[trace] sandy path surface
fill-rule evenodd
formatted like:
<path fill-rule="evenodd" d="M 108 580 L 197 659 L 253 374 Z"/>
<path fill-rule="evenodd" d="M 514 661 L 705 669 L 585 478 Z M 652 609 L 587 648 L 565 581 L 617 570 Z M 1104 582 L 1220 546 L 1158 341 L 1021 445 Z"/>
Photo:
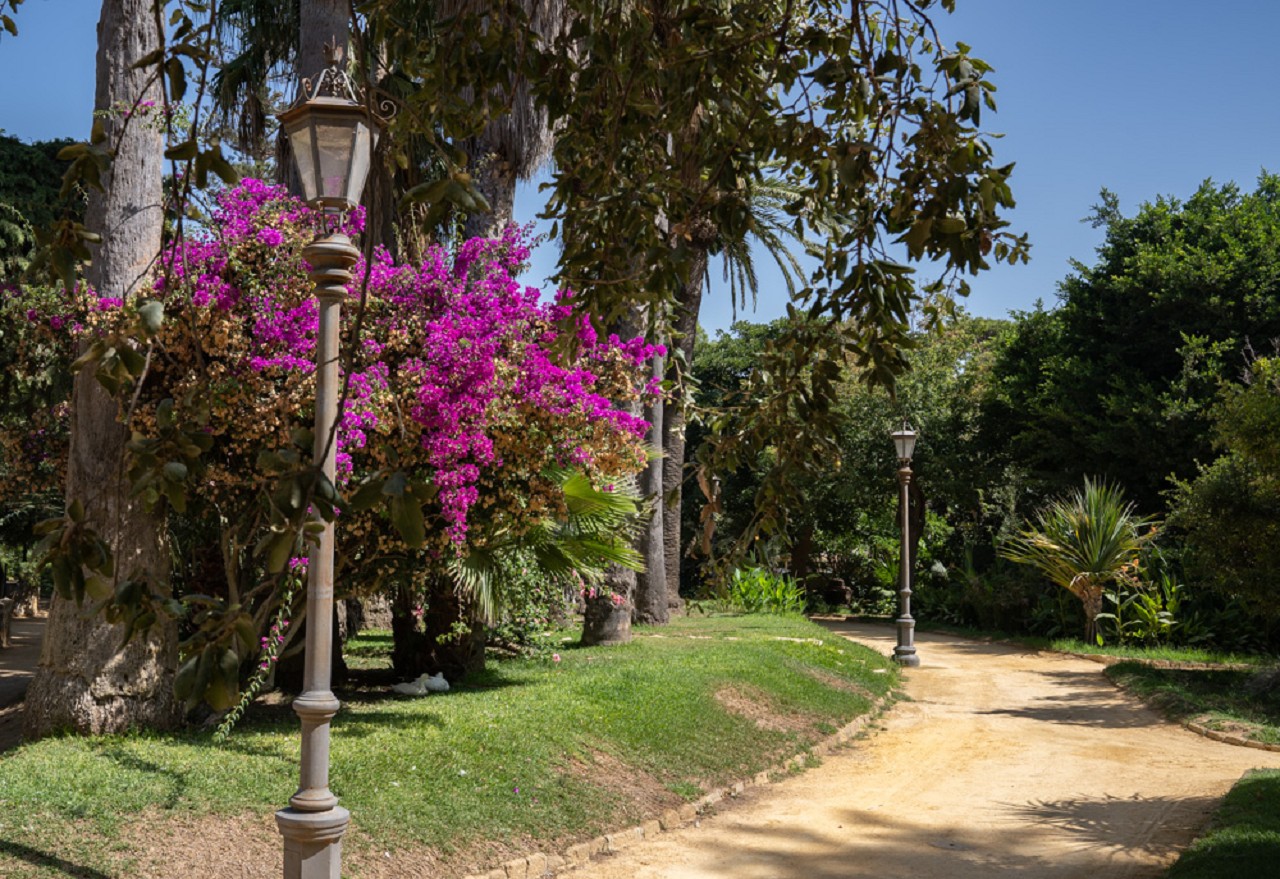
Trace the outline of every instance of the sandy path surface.
<path fill-rule="evenodd" d="M 922 665 L 904 674 L 907 697 L 882 718 L 883 731 L 825 760 L 821 767 L 775 784 L 753 789 L 736 804 L 694 825 L 597 860 L 569 874 L 578 879 L 845 879 L 849 877 L 965 879 L 996 875 L 1052 879 L 1157 877 L 1205 825 L 1218 800 L 1245 771 L 1255 766 L 1280 767 L 1280 754 L 1215 743 L 1166 722 L 1114 688 L 1094 662 L 927 633 L 917 638 Z M 835 623 L 831 630 L 885 653 L 892 651 L 894 633 L 889 627 Z"/>

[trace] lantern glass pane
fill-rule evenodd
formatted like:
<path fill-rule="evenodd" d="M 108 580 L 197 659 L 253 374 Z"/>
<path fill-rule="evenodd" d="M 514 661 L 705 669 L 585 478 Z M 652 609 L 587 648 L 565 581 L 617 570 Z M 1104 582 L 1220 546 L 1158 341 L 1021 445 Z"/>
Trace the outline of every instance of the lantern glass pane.
<path fill-rule="evenodd" d="M 369 171 L 372 148 L 376 142 L 376 132 L 371 132 L 364 119 L 358 119 L 354 127 L 347 197 L 353 204 L 358 203 Z"/>
<path fill-rule="evenodd" d="M 903 460 L 912 458 L 916 437 L 915 431 L 904 430 L 893 432 L 892 437 L 894 441 L 897 452 L 898 458 Z"/>
<path fill-rule="evenodd" d="M 310 202 L 319 196 L 315 172 L 313 133 L 309 118 L 304 116 L 289 123 L 285 127 L 303 188 L 304 200 Z"/>
<path fill-rule="evenodd" d="M 318 175 L 319 179 L 318 197 L 327 198 L 348 199 L 348 183 L 350 175 L 350 162 L 352 155 L 353 120 L 349 116 L 345 118 L 317 114 L 315 125 L 316 133 L 316 144 L 319 161 Z"/>

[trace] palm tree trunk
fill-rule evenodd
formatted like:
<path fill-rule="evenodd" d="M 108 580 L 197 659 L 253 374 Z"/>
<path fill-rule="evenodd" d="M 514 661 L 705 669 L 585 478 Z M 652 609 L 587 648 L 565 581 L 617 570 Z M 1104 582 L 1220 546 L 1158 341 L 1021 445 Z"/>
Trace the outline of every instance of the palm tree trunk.
<path fill-rule="evenodd" d="M 162 222 L 162 138 L 154 127 L 127 121 L 112 108 L 160 98 L 153 67 L 135 69 L 134 63 L 159 46 L 159 31 L 151 0 L 104 0 L 98 30 L 96 109 L 102 111 L 108 142 L 116 146 L 116 155 L 104 182 L 104 192 L 90 190 L 85 225 L 102 235 L 86 275 L 90 286 L 102 296 L 132 297 L 160 247 Z M 31 740 L 63 728 L 96 735 L 137 727 L 166 728 L 178 719 L 172 688 L 176 664 L 177 625 L 164 619 L 122 648 L 123 627 L 83 613 L 74 603 L 55 597 L 47 624 L 39 667 L 28 689 L 24 713 L 24 736 Z M 123 465 L 128 429 L 118 421 L 118 404 L 97 382 L 90 369 L 78 373 L 73 388 L 67 496 L 83 503 L 87 520 L 114 549 L 117 576 L 142 579 L 161 589 L 169 583 L 169 563 L 162 522 L 134 497 Z"/>
<path fill-rule="evenodd" d="M 1085 619 L 1085 641 L 1091 644 L 1095 642 L 1097 634 L 1097 618 L 1103 608 L 1103 589 L 1087 584 L 1082 592 L 1081 597 Z"/>
<path fill-rule="evenodd" d="M 673 609 L 680 609 L 682 543 L 681 538 L 682 497 L 686 448 L 686 425 L 684 377 L 692 363 L 707 259 L 706 247 L 698 247 L 694 253 L 689 276 L 675 310 L 673 350 L 668 362 L 666 377 L 671 386 L 664 408 L 662 437 L 663 459 L 663 494 L 665 502 L 663 520 L 664 565 L 666 570 L 668 606 Z"/>
<path fill-rule="evenodd" d="M 512 222 L 517 174 L 515 169 L 509 161 L 493 147 L 489 139 L 483 134 L 467 143 L 470 168 L 477 188 L 489 204 L 489 211 L 472 213 L 465 219 L 463 233 L 464 240 L 476 237 L 489 237 L 498 234 Z"/>
<path fill-rule="evenodd" d="M 641 534 L 638 548 L 645 562 L 645 570 L 637 573 L 633 621 L 642 624 L 664 624 L 669 622 L 668 589 L 664 548 L 664 523 L 665 517 L 663 460 L 659 458 L 650 462 L 641 476 L 640 491 L 652 503 L 652 513 Z M 652 446 L 660 448 L 663 438 L 663 400 L 659 397 L 645 406 L 644 414 L 650 425 L 647 441 Z M 662 356 L 655 355 L 651 363 L 652 377 L 661 379 L 665 370 Z"/>

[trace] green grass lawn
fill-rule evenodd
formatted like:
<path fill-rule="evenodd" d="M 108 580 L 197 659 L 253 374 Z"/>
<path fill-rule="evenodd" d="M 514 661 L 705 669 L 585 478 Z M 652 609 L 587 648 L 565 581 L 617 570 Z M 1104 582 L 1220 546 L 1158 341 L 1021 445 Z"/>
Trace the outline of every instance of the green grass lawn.
<path fill-rule="evenodd" d="M 1210 728 L 1219 729 L 1264 742 L 1280 743 L 1280 680 L 1274 670 L 1208 669 L 1187 669 L 1155 667 L 1137 662 L 1121 662 L 1107 668 L 1107 675 L 1116 683 L 1146 700 L 1177 721 L 1195 720 Z"/>
<path fill-rule="evenodd" d="M 486 673 L 447 694 L 415 699 L 367 689 L 339 693 L 345 703 L 333 726 L 332 787 L 353 815 L 351 875 L 359 877 L 361 858 L 388 851 L 428 848 L 448 865 L 475 865 L 496 840 L 540 841 L 547 850 L 652 816 L 652 809 L 696 797 L 706 789 L 748 776 L 812 745 L 871 706 L 895 684 L 897 674 L 887 660 L 798 618 L 754 616 L 682 618 L 661 629 L 640 629 L 632 645 L 587 649 L 565 644 L 560 663 L 547 659 L 494 662 Z M 210 816 L 265 816 L 284 805 L 297 785 L 298 723 L 290 710 L 279 705 L 256 708 L 226 744 L 215 744 L 204 730 L 171 735 L 142 734 L 98 739 L 58 738 L 27 745 L 0 757 L 0 875 L 14 879 L 61 876 L 133 876 L 135 854 L 123 840 L 142 821 L 162 836 L 165 822 Z M 350 645 L 352 667 L 385 666 L 388 636 L 375 634 Z M 74 872 L 79 865 L 99 872 Z"/>
<path fill-rule="evenodd" d="M 1255 770 L 1244 777 L 1232 788 L 1215 817 L 1209 831 L 1181 855 L 1168 874 L 1168 879 L 1257 879 L 1276 875 L 1280 857 L 1280 770 Z"/>
<path fill-rule="evenodd" d="M 1146 646 L 1119 644 L 1098 645 L 1077 639 L 1055 639 L 1044 642 L 1043 647 L 1056 651 L 1154 661 L 1251 666 L 1263 666 L 1274 664 L 1275 657 L 1267 655 L 1230 653 L 1191 647 L 1163 646 Z"/>

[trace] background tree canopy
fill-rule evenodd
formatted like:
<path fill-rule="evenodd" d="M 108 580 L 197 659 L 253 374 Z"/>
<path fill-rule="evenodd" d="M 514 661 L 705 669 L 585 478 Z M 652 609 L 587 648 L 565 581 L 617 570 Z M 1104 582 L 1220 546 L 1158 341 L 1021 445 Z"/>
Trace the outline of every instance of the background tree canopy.
<path fill-rule="evenodd" d="M 1160 511 L 1171 477 L 1186 478 L 1196 472 L 1196 462 L 1213 458 L 1210 411 L 1219 383 L 1241 377 L 1248 345 L 1267 345 L 1280 331 L 1280 178 L 1264 172 L 1252 194 L 1232 184 L 1205 183 L 1185 202 L 1169 198 L 1141 206 L 1134 217 L 1123 217 L 1114 197 L 1105 191 L 1093 219 L 1108 232 L 1094 265 L 1077 264 L 1059 288 L 1061 306 L 1052 312 L 1023 315 L 996 368 L 997 393 L 992 395 L 986 420 L 1038 487 L 1054 492 L 1076 484 L 1083 475 L 1099 476 L 1124 484 L 1144 512 Z"/>
<path fill-rule="evenodd" d="M 29 263 L 36 241 L 36 231 L 48 228 L 64 209 L 66 202 L 59 198 L 62 176 L 69 162 L 57 159 L 58 152 L 73 142 L 69 139 L 38 142 L 29 145 L 0 132 L 0 282 L 13 282 Z M 72 210 L 78 216 L 83 214 L 83 203 L 72 201 Z"/>

